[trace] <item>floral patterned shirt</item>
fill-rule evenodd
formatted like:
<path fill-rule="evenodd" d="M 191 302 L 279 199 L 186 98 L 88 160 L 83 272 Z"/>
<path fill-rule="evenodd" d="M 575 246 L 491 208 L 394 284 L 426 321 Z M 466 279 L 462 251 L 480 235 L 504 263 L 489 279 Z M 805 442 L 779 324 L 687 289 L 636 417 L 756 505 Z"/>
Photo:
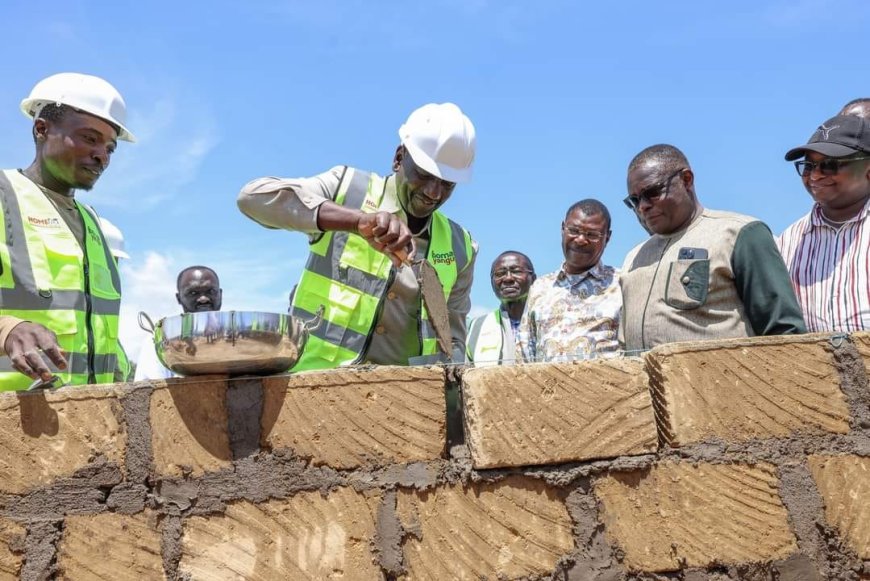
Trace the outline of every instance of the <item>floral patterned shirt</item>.
<path fill-rule="evenodd" d="M 619 284 L 619 270 L 599 263 L 582 274 L 567 274 L 563 266 L 559 271 L 542 276 L 531 287 L 517 337 L 517 358 L 527 362 L 538 361 L 568 361 L 617 356 L 619 348 L 617 338 L 622 300 Z"/>

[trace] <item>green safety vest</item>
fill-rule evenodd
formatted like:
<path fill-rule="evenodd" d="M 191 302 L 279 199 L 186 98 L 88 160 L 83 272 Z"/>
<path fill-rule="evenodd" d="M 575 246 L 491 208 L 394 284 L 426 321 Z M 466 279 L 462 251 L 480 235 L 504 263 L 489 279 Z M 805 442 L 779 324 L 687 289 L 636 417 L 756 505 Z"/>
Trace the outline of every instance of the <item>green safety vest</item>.
<path fill-rule="evenodd" d="M 498 365 L 505 356 L 503 352 L 504 344 L 504 337 L 501 308 L 494 311 L 480 318 L 473 321 L 469 329 L 467 345 L 467 355 L 470 361 L 474 362 L 476 366 Z M 509 358 L 513 359 L 514 355 L 509 353 Z"/>
<path fill-rule="evenodd" d="M 60 348 L 65 352 L 68 365 L 65 371 L 52 370 L 66 383 L 75 385 L 113 382 L 115 368 L 119 365 L 118 318 L 120 303 L 120 279 L 117 266 L 98 224 L 98 218 L 91 208 L 76 203 L 85 228 L 85 245 L 84 252 L 54 205 L 38 186 L 15 170 L 5 170 L 0 175 L 0 197 L 6 224 L 0 235 L 0 315 L 13 316 L 43 325 L 56 333 Z M 20 390 L 27 387 L 33 380 L 14 370 L 9 357 L 3 356 L 0 360 L 0 391 Z"/>
<path fill-rule="evenodd" d="M 292 371 L 325 369 L 362 362 L 368 349 L 386 294 L 395 277 L 395 267 L 386 255 L 372 248 L 363 237 L 350 232 L 327 232 L 311 243 L 309 258 L 293 297 L 291 313 L 306 321 L 313 319 L 320 306 L 325 307 L 322 324 L 311 332 L 302 356 Z M 460 273 L 470 264 L 473 254 L 471 235 L 464 229 L 438 211 L 432 214 L 431 236 L 426 260 L 434 267 L 447 299 Z M 394 179 L 345 167 L 334 203 L 368 213 L 375 213 L 389 200 L 392 207 L 399 207 Z M 435 357 L 438 352 L 436 334 L 421 299 L 418 322 L 419 342 L 418 355 Z"/>

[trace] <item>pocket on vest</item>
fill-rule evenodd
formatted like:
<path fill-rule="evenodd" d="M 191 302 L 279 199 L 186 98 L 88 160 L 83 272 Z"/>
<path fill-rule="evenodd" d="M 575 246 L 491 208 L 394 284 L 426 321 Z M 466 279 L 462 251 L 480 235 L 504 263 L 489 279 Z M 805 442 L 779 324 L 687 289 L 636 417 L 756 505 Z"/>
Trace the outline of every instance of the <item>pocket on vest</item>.
<path fill-rule="evenodd" d="M 54 233 L 42 237 L 41 241 L 44 251 L 45 261 L 44 268 L 40 268 L 38 264 L 33 264 L 35 281 L 39 288 L 49 288 L 69 290 L 83 290 L 83 256 L 78 249 L 76 242 L 72 237 Z M 42 280 L 47 272 L 50 280 Z"/>
<path fill-rule="evenodd" d="M 708 293 L 710 265 L 709 259 L 700 259 L 698 260 L 678 260 L 670 264 L 665 292 L 665 302 L 671 307 L 682 310 L 689 310 L 697 308 L 705 304 Z"/>

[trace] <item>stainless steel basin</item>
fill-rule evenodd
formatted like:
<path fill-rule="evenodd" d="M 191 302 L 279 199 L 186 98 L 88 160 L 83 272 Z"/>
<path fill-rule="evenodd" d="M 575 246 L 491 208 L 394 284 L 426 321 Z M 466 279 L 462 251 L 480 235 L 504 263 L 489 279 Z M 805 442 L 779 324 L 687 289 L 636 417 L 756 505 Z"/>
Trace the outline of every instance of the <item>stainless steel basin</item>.
<path fill-rule="evenodd" d="M 213 311 L 190 313 L 164 318 L 153 324 L 147 314 L 140 312 L 138 321 L 144 330 L 152 332 L 156 352 L 162 363 L 173 372 L 183 376 L 212 374 L 235 375 L 265 375 L 286 372 L 298 361 L 302 353 L 310 331 L 320 325 L 322 310 L 316 318 L 307 324 L 297 318 L 287 314 L 246 311 Z"/>

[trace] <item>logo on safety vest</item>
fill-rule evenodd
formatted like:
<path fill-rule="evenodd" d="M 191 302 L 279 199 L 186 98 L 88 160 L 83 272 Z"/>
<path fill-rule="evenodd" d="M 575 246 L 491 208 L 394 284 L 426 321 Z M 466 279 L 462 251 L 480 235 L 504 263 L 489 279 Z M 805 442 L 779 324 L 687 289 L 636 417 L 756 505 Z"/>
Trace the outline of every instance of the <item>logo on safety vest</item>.
<path fill-rule="evenodd" d="M 370 198 L 366 198 L 364 202 L 364 206 L 368 208 L 375 210 L 379 209 L 378 208 L 377 204 Z"/>
<path fill-rule="evenodd" d="M 434 264 L 443 264 L 447 265 L 452 264 L 455 260 L 455 255 L 453 251 L 441 253 L 432 253 L 431 258 L 431 262 Z"/>
<path fill-rule="evenodd" d="M 60 219 L 56 217 L 51 217 L 43 218 L 31 216 L 28 215 L 27 218 L 29 223 L 34 226 L 42 228 L 46 228 L 55 229 L 62 227 Z"/>

